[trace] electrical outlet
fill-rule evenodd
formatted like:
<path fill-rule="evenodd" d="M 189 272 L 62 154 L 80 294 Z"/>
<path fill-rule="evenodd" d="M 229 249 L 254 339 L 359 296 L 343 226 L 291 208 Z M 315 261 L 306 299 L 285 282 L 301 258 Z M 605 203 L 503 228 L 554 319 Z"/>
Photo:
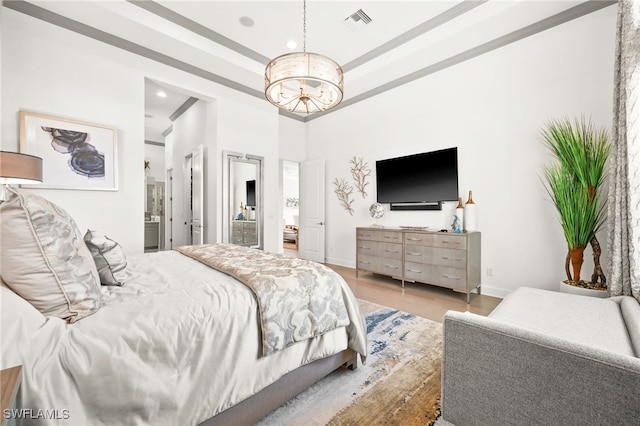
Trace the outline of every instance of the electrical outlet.
<path fill-rule="evenodd" d="M 492 277 L 494 274 L 493 268 L 489 267 L 487 267 L 486 271 L 486 275 Z"/>

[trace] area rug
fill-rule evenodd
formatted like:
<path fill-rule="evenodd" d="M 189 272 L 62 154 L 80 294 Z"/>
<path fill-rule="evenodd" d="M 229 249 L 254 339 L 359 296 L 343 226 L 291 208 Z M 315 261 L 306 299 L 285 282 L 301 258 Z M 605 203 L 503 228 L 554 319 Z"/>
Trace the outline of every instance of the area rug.
<path fill-rule="evenodd" d="M 257 423 L 261 426 L 309 425 L 432 425 L 439 414 L 442 346 L 442 325 L 415 315 L 361 300 L 361 309 L 366 317 L 369 349 L 369 354 L 365 365 L 361 365 L 354 371 L 342 368 L 323 379 Z"/>

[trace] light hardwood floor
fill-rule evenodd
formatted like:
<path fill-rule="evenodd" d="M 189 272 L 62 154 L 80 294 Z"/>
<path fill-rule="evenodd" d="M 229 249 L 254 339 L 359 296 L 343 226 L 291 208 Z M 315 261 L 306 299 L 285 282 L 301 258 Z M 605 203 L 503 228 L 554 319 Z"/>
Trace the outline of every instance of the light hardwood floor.
<path fill-rule="evenodd" d="M 401 281 L 381 275 L 360 271 L 357 278 L 355 269 L 331 264 L 325 265 L 339 273 L 347 282 L 357 298 L 365 300 L 411 313 L 440 323 L 446 310 L 467 311 L 482 315 L 488 315 L 502 299 L 490 296 L 471 294 L 470 304 L 466 304 L 466 294 L 458 293 L 448 289 L 422 284 L 405 282 L 405 288 L 401 287 Z M 294 250 L 284 249 L 285 254 L 297 258 L 298 252 Z"/>
<path fill-rule="evenodd" d="M 402 288 L 401 281 L 388 277 L 367 272 L 359 271 L 357 279 L 355 269 L 329 264 L 327 266 L 339 273 L 347 282 L 357 298 L 387 306 L 417 315 L 440 323 L 446 310 L 467 311 L 483 315 L 488 315 L 502 299 L 484 295 L 471 294 L 470 304 L 466 304 L 466 294 L 434 286 L 416 283 L 404 282 L 406 287 Z"/>

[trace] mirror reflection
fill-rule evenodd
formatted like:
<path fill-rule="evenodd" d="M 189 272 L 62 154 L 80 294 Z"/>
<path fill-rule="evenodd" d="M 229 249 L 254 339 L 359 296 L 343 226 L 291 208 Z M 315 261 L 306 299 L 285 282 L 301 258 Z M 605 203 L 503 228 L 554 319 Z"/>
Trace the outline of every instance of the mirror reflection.
<path fill-rule="evenodd" d="M 225 220 L 224 240 L 229 243 L 258 248 L 263 248 L 263 231 L 262 226 L 263 222 L 262 189 L 262 157 L 226 152 L 224 156 L 225 166 L 224 174 L 226 179 L 225 209 L 227 213 Z"/>

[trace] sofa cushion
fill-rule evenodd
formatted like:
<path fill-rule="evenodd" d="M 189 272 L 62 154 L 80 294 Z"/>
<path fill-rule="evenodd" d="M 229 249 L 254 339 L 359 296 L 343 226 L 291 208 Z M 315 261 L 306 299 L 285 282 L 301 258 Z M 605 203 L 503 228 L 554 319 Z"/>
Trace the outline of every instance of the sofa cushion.
<path fill-rule="evenodd" d="M 640 303 L 634 298 L 630 296 L 624 297 L 620 300 L 620 307 L 624 321 L 625 321 L 632 345 L 636 353 L 636 357 L 640 357 Z"/>
<path fill-rule="evenodd" d="M 554 336 L 572 342 L 586 345 L 630 356 L 635 356 L 635 354 L 620 307 L 619 303 L 613 300 L 576 295 L 531 288 L 522 287 L 515 290 L 506 297 L 489 316 L 494 319 L 506 322 L 522 328 Z"/>

